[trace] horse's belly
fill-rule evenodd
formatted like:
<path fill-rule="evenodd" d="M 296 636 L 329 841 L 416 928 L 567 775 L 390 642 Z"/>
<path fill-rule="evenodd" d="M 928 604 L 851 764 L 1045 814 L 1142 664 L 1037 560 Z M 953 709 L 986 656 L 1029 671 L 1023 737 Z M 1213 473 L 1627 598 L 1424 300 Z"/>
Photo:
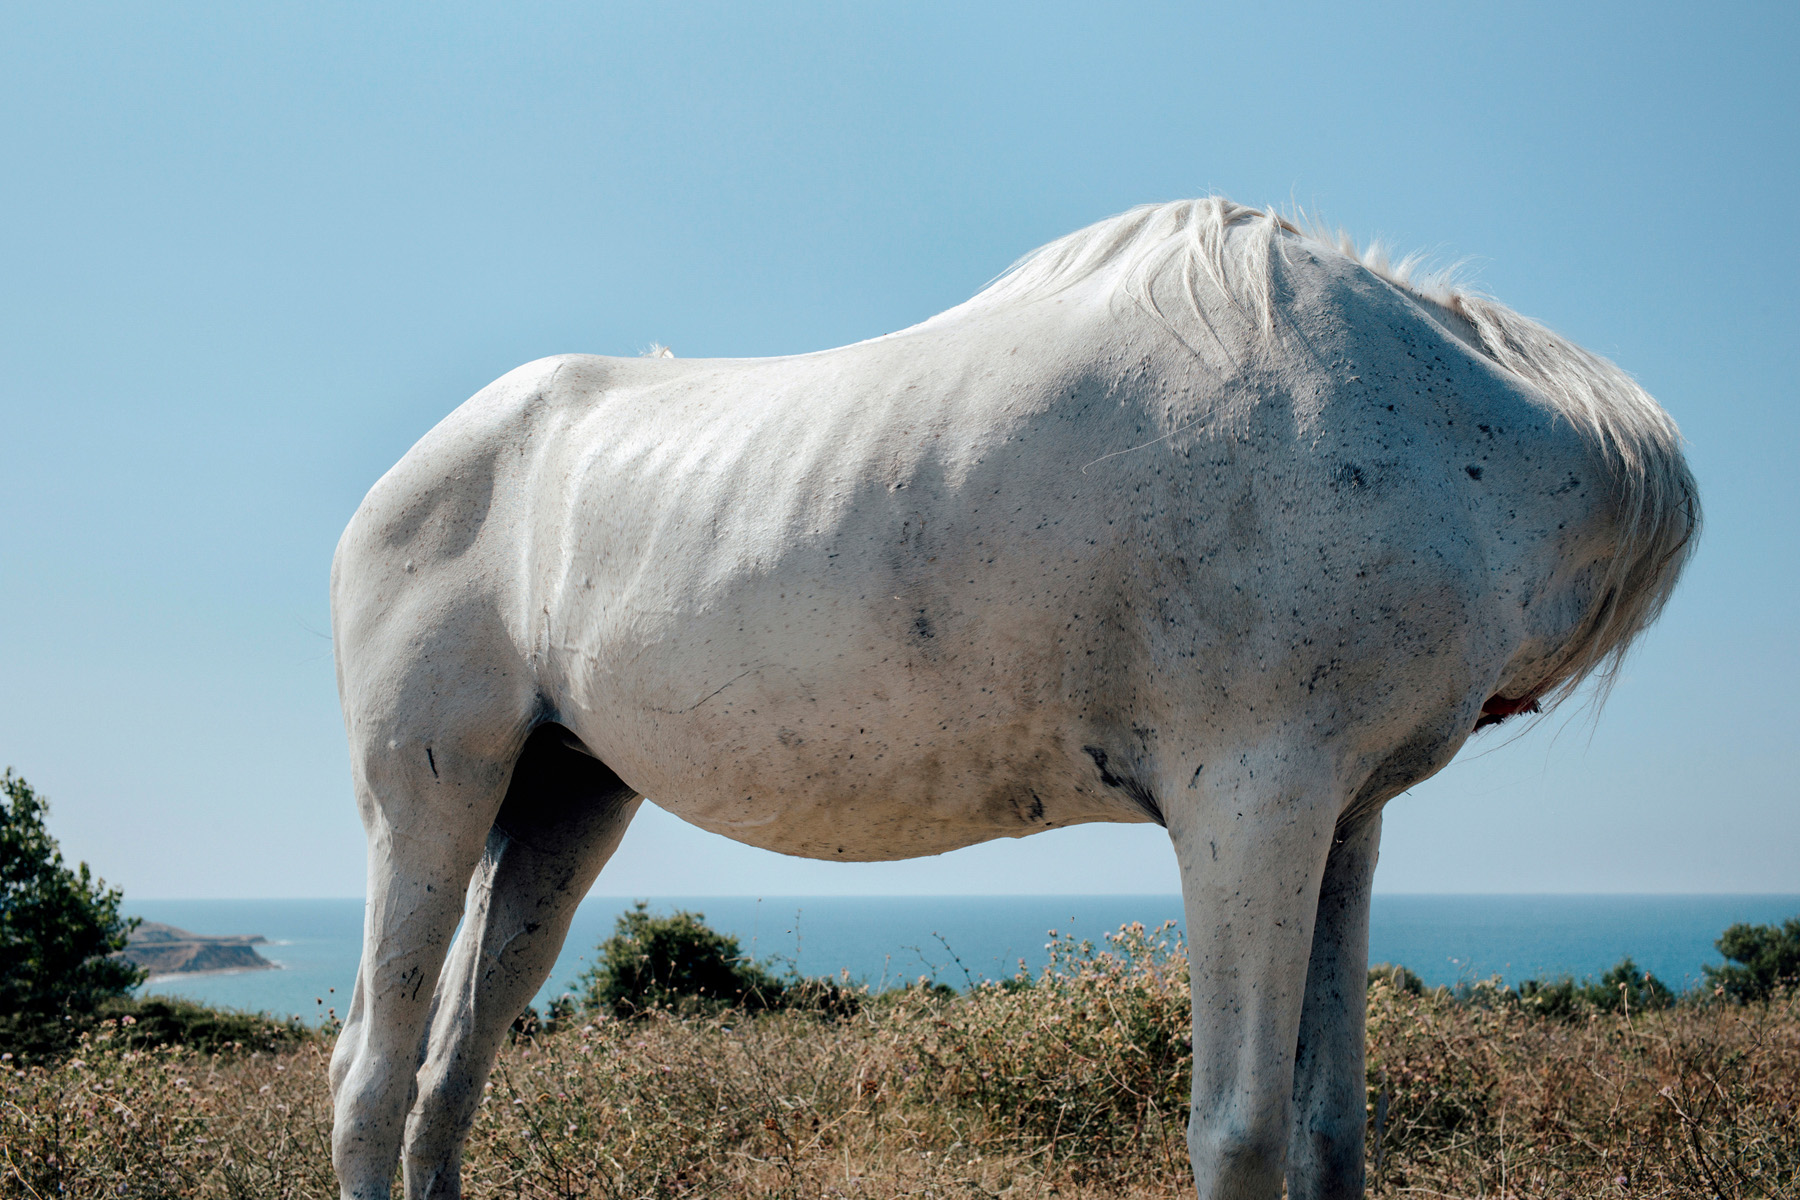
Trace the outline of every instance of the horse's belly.
<path fill-rule="evenodd" d="M 877 748 L 866 749 L 872 768 L 864 772 L 848 747 L 827 755 L 810 755 L 803 744 L 790 754 L 766 753 L 726 758 L 649 793 L 659 806 L 702 828 L 767 850 L 827 860 L 880 861 L 932 855 L 1000 837 L 1017 837 L 1077 822 L 1143 818 L 1096 801 L 1051 769 L 1032 771 L 1027 765 L 972 748 L 959 752 L 920 747 L 921 753 L 891 761 Z"/>
<path fill-rule="evenodd" d="M 904 669 L 883 674 L 813 672 L 804 687 L 789 668 L 751 668 L 720 684 L 695 684 L 692 705 L 638 704 L 568 722 L 623 780 L 665 809 L 702 828 L 756 846 L 794 855 L 849 861 L 889 860 L 935 854 L 999 837 L 1017 837 L 1078 822 L 1146 820 L 1145 815 L 1096 782 L 1073 723 L 1051 706 L 1034 708 L 1029 718 L 995 686 L 919 689 Z"/>
<path fill-rule="evenodd" d="M 630 785 L 691 823 L 764 848 L 827 859 L 895 860 L 1089 820 L 1145 820 L 1143 812 L 1103 784 L 1083 746 L 1099 741 L 1089 726 L 1117 705 L 1084 683 L 1100 661 L 1127 679 L 1135 664 L 1116 631 L 1128 624 L 1110 575 L 1096 563 L 1108 524 L 1103 510 L 1069 506 L 1040 489 L 974 475 L 975 434 L 920 442 L 901 474 L 937 481 L 928 486 L 889 482 L 892 465 L 849 431 L 834 449 L 799 427 L 790 440 L 806 452 L 765 445 L 755 456 L 723 443 L 710 455 L 683 444 L 681 464 L 656 475 L 626 463 L 610 474 L 581 466 L 564 516 L 540 542 L 541 583 L 520 609 L 547 615 L 548 632 L 522 639 L 549 647 L 545 691 L 561 717 Z"/>

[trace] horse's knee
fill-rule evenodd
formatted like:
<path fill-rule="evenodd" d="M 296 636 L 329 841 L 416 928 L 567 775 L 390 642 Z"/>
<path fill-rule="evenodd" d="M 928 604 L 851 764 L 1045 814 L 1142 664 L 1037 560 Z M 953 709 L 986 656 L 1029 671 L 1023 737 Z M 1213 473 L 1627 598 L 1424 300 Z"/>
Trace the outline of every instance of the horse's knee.
<path fill-rule="evenodd" d="M 1188 1144 L 1201 1200 L 1277 1200 L 1281 1193 L 1287 1150 L 1285 1130 L 1253 1128 L 1242 1123 L 1205 1120 L 1196 1112 L 1190 1121 Z"/>

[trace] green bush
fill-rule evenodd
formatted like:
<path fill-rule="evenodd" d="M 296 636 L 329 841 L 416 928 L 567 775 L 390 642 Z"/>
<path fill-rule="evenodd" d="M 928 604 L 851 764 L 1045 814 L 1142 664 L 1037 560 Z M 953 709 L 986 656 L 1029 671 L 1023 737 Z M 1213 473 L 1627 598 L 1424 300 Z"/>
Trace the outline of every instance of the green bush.
<path fill-rule="evenodd" d="M 1652 973 L 1640 969 L 1630 957 L 1625 957 L 1598 980 L 1587 979 L 1578 983 L 1569 977 L 1552 980 L 1526 980 L 1519 985 L 1516 993 L 1519 1001 L 1544 1016 L 1556 1018 L 1574 1017 L 1590 1010 L 1609 1012 L 1627 1011 L 1634 1012 L 1666 1008 L 1675 1002 L 1675 993 Z"/>
<path fill-rule="evenodd" d="M 239 1049 L 274 1052 L 293 1047 L 318 1035 L 296 1018 L 280 1019 L 268 1014 L 219 1009 L 181 998 L 154 996 L 113 998 L 103 1002 L 95 1015 L 98 1020 L 116 1022 L 118 1031 L 113 1042 L 122 1047 L 180 1046 L 203 1053 L 222 1052 Z"/>
<path fill-rule="evenodd" d="M 134 965 L 117 956 L 136 921 L 120 915 L 121 893 L 92 876 L 86 862 L 73 869 L 64 864 L 59 847 L 44 825 L 49 805 L 9 767 L 0 778 L 0 1043 L 27 1057 L 64 1051 L 107 999 L 126 996 L 145 976 Z"/>
<path fill-rule="evenodd" d="M 1721 967 L 1705 966 L 1703 970 L 1714 991 L 1733 1002 L 1742 1004 L 1770 999 L 1778 987 L 1800 985 L 1800 917 L 1787 919 L 1783 924 L 1758 926 L 1742 923 L 1731 925 L 1714 944 L 1729 962 Z"/>
<path fill-rule="evenodd" d="M 619 916 L 613 935 L 598 946 L 599 962 L 576 982 L 581 1010 L 633 1018 L 661 1008 L 686 1014 L 738 1009 L 749 1011 L 789 1008 L 843 1014 L 854 1011 L 859 999 L 853 990 L 828 980 L 777 977 L 742 953 L 737 939 L 706 926 L 701 912 L 677 911 L 665 917 L 652 915 L 643 901 Z M 520 1021 L 537 1021 L 536 1014 L 529 1011 Z M 530 1028 L 515 1025 L 515 1032 L 533 1032 Z"/>

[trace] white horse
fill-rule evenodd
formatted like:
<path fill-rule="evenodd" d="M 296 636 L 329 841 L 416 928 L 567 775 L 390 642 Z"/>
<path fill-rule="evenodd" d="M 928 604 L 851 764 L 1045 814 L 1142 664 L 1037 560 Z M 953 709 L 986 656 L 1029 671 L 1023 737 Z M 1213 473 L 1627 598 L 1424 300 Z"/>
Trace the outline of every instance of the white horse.
<path fill-rule="evenodd" d="M 645 795 L 697 826 L 785 853 L 850 862 L 911 857 L 1087 821 L 1157 822 L 1169 831 L 1183 880 L 1194 999 L 1191 1159 L 1203 1197 L 1293 1197 L 1357 1196 L 1363 1187 L 1365 931 L 1383 802 L 1441 768 L 1479 725 L 1563 697 L 1585 676 L 1606 677 L 1667 599 L 1698 531 L 1697 495 L 1671 419 L 1619 369 L 1485 298 L 1409 283 L 1407 271 L 1220 198 L 1139 208 L 1043 247 L 969 302 L 905 331 L 818 354 L 748 361 L 553 357 L 514 370 L 450 414 L 371 490 L 342 539 L 332 573 L 335 646 L 358 800 L 370 841 L 365 945 L 354 997 L 332 1064 L 334 1161 L 345 1197 L 383 1198 L 402 1150 L 408 1197 L 457 1196 L 461 1147 L 504 1032 L 547 976 L 574 913 Z"/>

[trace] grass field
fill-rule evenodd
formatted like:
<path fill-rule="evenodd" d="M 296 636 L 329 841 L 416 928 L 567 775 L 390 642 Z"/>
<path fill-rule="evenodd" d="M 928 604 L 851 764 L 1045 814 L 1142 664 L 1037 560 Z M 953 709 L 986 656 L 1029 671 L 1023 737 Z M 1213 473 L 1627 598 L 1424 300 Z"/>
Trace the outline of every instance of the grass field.
<path fill-rule="evenodd" d="M 1158 933 L 1129 928 L 1095 951 L 1066 944 L 1045 977 L 953 995 L 921 988 L 867 998 L 850 1017 L 791 1012 L 591 1019 L 512 1044 L 501 1056 L 468 1146 L 464 1185 L 470 1197 L 987 1197 L 1191 1195 L 1185 1148 L 1188 995 L 1180 948 Z M 1685 1003 L 1645 1012 L 1578 1010 L 1553 1016 L 1496 992 L 1415 992 L 1378 979 L 1369 996 L 1370 1193 L 1383 1197 L 1788 1197 L 1800 1194 L 1800 998 L 1789 992 L 1766 1004 Z M 7 1067 L 0 1103 L 0 1197 L 331 1197 L 326 1037 L 212 1052 L 136 1045 L 133 1026 L 111 1023 L 58 1066 Z"/>

